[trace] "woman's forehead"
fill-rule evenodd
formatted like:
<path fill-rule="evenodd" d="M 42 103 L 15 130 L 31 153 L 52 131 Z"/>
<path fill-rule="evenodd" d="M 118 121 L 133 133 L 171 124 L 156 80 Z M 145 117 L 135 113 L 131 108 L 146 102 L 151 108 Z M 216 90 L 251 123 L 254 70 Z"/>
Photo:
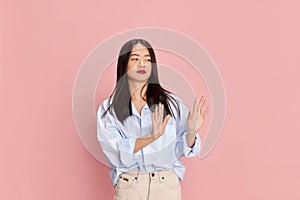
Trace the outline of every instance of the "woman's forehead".
<path fill-rule="evenodd" d="M 144 53 L 144 54 L 147 53 L 148 54 L 149 53 L 147 48 L 143 45 L 139 43 L 137 44 L 135 44 L 132 49 L 132 52 L 137 53 L 137 52 Z"/>

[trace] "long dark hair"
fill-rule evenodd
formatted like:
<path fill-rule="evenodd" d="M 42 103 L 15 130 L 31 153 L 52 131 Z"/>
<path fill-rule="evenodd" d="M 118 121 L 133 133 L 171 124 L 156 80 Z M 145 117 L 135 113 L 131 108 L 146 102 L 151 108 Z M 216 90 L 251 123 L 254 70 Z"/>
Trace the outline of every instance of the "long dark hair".
<path fill-rule="evenodd" d="M 112 102 L 104 113 L 103 112 L 102 118 L 106 115 L 107 111 L 111 111 L 112 106 L 118 119 L 122 124 L 124 120 L 128 117 L 132 115 L 131 104 L 131 95 L 129 89 L 127 75 L 127 66 L 132 49 L 135 44 L 139 43 L 143 45 L 148 49 L 151 59 L 151 63 L 152 67 L 151 74 L 148 80 L 148 86 L 146 92 L 146 99 L 144 99 L 147 103 L 152 112 L 154 111 L 154 106 L 160 102 L 164 105 L 165 112 L 164 117 L 168 114 L 176 118 L 170 106 L 169 101 L 174 105 L 179 113 L 179 108 L 178 104 L 172 96 L 168 95 L 173 93 L 163 88 L 160 84 L 158 76 L 157 66 L 155 54 L 153 49 L 149 42 L 143 39 L 133 39 L 126 42 L 122 47 L 119 54 L 117 68 L 117 78 L 116 85 L 113 92 L 110 96 L 109 101 L 110 102 L 113 96 L 113 100 Z M 141 90 L 141 93 L 146 85 L 145 84 Z M 176 104 L 175 106 L 174 101 Z"/>

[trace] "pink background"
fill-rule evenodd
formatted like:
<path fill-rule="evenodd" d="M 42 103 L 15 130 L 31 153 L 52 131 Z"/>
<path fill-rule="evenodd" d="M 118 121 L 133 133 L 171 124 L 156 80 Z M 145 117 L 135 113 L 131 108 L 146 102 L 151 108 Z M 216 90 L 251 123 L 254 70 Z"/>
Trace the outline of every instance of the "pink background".
<path fill-rule="evenodd" d="M 0 166 L 0 199 L 22 200 L 83 199 L 112 199 L 113 191 L 108 175 L 109 169 L 90 155 L 82 144 L 75 129 L 72 113 L 72 91 L 75 78 L 80 65 L 87 55 L 98 43 L 115 34 L 132 28 L 152 26 L 177 30 L 191 37 L 204 46 L 217 65 L 224 81 L 227 97 L 227 117 L 221 137 L 213 151 L 203 161 L 196 158 L 183 160 L 188 168 L 183 185 L 183 199 L 231 200 L 276 199 L 300 199 L 300 180 L 299 139 L 300 127 L 299 118 L 300 110 L 299 75 L 300 17 L 300 1 L 296 0 L 283 1 L 259 0 L 244 2 L 236 0 L 220 1 L 139 1 L 43 1 L 32 0 L 26 1 L 14 1 L 2 0 L 0 8 L 0 92 L 1 119 Z"/>

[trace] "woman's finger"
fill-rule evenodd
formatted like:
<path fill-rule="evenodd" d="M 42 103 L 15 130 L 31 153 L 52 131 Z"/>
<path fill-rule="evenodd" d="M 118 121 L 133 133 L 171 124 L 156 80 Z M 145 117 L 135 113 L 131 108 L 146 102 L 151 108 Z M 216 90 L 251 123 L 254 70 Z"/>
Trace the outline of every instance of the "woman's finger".
<path fill-rule="evenodd" d="M 193 113 L 196 113 L 197 111 L 197 97 L 195 97 L 193 107 Z"/>
<path fill-rule="evenodd" d="M 208 113 L 208 106 L 203 113 L 203 116 L 206 117 Z"/>
<path fill-rule="evenodd" d="M 163 124 L 163 128 L 165 128 L 171 116 L 169 113 L 165 118 Z"/>
<path fill-rule="evenodd" d="M 158 120 L 158 105 L 156 105 L 155 108 L 155 119 Z"/>
<path fill-rule="evenodd" d="M 165 105 L 161 104 L 161 109 L 160 118 L 160 122 L 163 123 L 163 116 L 164 106 Z"/>
<path fill-rule="evenodd" d="M 153 123 L 154 123 L 156 119 L 155 120 L 156 115 L 155 112 L 155 108 L 152 114 L 152 119 Z"/>
<path fill-rule="evenodd" d="M 201 114 L 203 110 L 204 102 L 206 101 L 203 96 L 202 96 L 199 102 L 199 108 L 198 112 Z"/>
<path fill-rule="evenodd" d="M 161 105 L 159 101 L 158 106 L 158 123 L 161 123 Z"/>

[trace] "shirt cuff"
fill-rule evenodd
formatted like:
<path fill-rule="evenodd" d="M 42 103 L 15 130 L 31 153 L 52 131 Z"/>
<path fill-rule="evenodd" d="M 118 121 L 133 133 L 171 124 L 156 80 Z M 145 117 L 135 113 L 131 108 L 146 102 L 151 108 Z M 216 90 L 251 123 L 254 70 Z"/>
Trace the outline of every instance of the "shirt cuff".
<path fill-rule="evenodd" d="M 200 152 L 201 148 L 200 144 L 201 146 L 201 139 L 197 132 L 196 134 L 195 137 L 195 142 L 193 146 L 191 147 L 188 146 L 186 137 L 187 133 L 187 131 L 182 135 L 183 147 L 183 152 L 185 157 L 192 157 L 197 156 Z"/>
<path fill-rule="evenodd" d="M 122 139 L 118 141 L 118 145 L 120 154 L 120 159 L 123 164 L 128 167 L 134 165 L 137 161 L 135 157 L 135 154 L 133 153 L 135 144 L 136 138 L 128 138 L 126 139 Z"/>

